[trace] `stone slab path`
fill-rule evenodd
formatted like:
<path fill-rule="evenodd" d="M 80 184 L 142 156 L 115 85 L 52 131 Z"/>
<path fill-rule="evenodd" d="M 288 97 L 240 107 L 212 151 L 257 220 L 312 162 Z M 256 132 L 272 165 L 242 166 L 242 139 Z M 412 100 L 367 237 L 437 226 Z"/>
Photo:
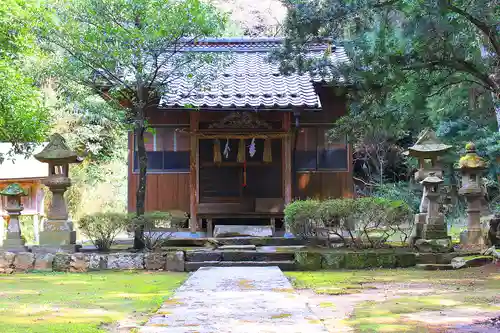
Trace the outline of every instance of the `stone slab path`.
<path fill-rule="evenodd" d="M 328 332 L 320 321 L 311 311 L 303 298 L 298 295 L 280 269 L 276 267 L 205 267 L 195 272 L 139 331 L 141 333 L 288 333 L 324 333 Z"/>

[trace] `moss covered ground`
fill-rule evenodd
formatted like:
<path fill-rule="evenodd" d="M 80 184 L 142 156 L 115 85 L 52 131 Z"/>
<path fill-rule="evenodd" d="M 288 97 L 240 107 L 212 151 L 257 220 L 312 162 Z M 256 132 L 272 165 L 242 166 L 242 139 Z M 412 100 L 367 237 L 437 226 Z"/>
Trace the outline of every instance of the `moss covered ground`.
<path fill-rule="evenodd" d="M 187 275 L 182 273 L 113 272 L 97 272 L 88 274 L 44 273 L 36 273 L 21 275 L 0 275 L 0 333 L 66 333 L 70 332 L 85 333 L 96 333 L 107 332 L 106 328 L 123 319 L 132 317 L 136 320 L 145 320 L 147 315 L 158 309 L 166 297 L 185 280 Z"/>
<path fill-rule="evenodd" d="M 483 317 L 500 315 L 500 267 L 493 265 L 453 271 L 424 271 L 413 268 L 405 269 L 388 269 L 348 271 L 291 272 L 287 274 L 296 288 L 300 289 L 308 296 L 313 309 L 332 332 L 342 327 L 357 332 L 444 332 L 443 328 L 450 327 L 462 323 L 468 323 Z M 327 303 L 335 306 L 329 307 L 321 306 Z"/>

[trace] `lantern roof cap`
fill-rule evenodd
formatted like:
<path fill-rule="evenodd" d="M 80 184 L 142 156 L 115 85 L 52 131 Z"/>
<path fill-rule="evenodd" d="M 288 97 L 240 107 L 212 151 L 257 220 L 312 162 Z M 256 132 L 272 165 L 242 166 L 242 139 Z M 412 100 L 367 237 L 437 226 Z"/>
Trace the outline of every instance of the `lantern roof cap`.
<path fill-rule="evenodd" d="M 430 154 L 434 154 L 446 151 L 453 147 L 451 145 L 447 145 L 441 142 L 438 138 L 435 132 L 427 128 L 420 135 L 418 139 L 414 145 L 408 148 L 408 154 L 412 156 L 420 156 L 424 155 L 428 153 Z"/>
<path fill-rule="evenodd" d="M 482 169 L 486 168 L 486 161 L 481 157 L 477 154 L 475 144 L 472 142 L 468 142 L 465 147 L 466 151 L 466 154 L 460 158 L 459 163 L 459 168 L 462 169 Z"/>
<path fill-rule="evenodd" d="M 430 172 L 428 176 L 420 182 L 422 183 L 420 184 L 440 184 L 444 182 L 444 180 L 437 176 L 435 172 Z"/>
<path fill-rule="evenodd" d="M 7 196 L 27 196 L 27 194 L 25 190 L 17 183 L 11 183 L 1 191 L 0 190 L 0 195 Z"/>
<path fill-rule="evenodd" d="M 42 162 L 48 163 L 52 162 L 67 163 L 78 163 L 82 161 L 82 158 L 79 157 L 76 152 L 70 149 L 66 143 L 65 139 L 59 134 L 55 132 L 50 138 L 49 142 L 45 148 L 39 153 L 33 156 L 38 160 Z"/>

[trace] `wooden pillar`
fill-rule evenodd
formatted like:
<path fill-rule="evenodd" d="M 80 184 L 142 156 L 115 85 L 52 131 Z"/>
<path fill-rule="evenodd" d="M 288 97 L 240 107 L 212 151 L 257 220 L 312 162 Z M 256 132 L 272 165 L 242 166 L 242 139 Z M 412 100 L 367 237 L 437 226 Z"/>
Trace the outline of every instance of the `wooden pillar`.
<path fill-rule="evenodd" d="M 0 246 L 3 246 L 5 234 L 5 221 L 3 217 L 3 210 L 4 209 L 0 210 Z"/>
<path fill-rule="evenodd" d="M 209 218 L 206 220 L 207 224 L 207 237 L 213 237 L 213 220 L 210 218 Z"/>
<path fill-rule="evenodd" d="M 292 200 L 292 168 L 291 170 L 292 162 L 292 147 L 291 124 L 291 113 L 288 112 L 284 113 L 283 126 L 283 130 L 289 134 L 282 139 L 283 158 L 282 160 L 283 166 L 283 193 L 285 205 L 289 204 Z"/>
<path fill-rule="evenodd" d="M 272 231 L 272 236 L 275 236 L 276 230 L 276 218 L 272 217 L 270 219 L 270 223 Z"/>
<path fill-rule="evenodd" d="M 33 217 L 33 223 L 34 231 L 35 243 L 39 243 L 40 225 L 40 220 L 44 213 L 44 193 L 41 182 L 34 185 L 35 199 L 35 213 Z"/>
<path fill-rule="evenodd" d="M 199 126 L 199 111 L 190 111 L 190 130 L 191 134 L 190 139 L 190 218 L 189 225 L 191 232 L 195 232 L 199 230 L 198 220 L 197 216 L 198 196 L 198 166 L 199 158 L 198 137 L 196 136 Z"/>

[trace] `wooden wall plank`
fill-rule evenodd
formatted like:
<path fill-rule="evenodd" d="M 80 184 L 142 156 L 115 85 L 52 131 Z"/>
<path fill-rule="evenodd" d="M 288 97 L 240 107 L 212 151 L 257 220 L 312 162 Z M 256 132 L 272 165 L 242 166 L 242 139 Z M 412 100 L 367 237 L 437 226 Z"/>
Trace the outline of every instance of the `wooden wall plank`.
<path fill-rule="evenodd" d="M 173 173 L 171 174 L 147 174 L 146 212 L 158 210 L 160 211 L 179 210 L 189 212 L 189 173 Z M 135 197 L 135 193 L 137 189 L 138 175 L 133 173 L 129 178 L 129 186 L 128 190 L 129 194 L 128 207 L 129 212 L 134 212 L 136 203 Z"/>
<path fill-rule="evenodd" d="M 305 172 L 303 173 L 297 173 L 297 193 L 293 193 L 296 198 L 305 199 L 309 198 L 320 199 L 338 198 L 347 197 L 353 197 L 353 182 L 351 172 Z"/>

